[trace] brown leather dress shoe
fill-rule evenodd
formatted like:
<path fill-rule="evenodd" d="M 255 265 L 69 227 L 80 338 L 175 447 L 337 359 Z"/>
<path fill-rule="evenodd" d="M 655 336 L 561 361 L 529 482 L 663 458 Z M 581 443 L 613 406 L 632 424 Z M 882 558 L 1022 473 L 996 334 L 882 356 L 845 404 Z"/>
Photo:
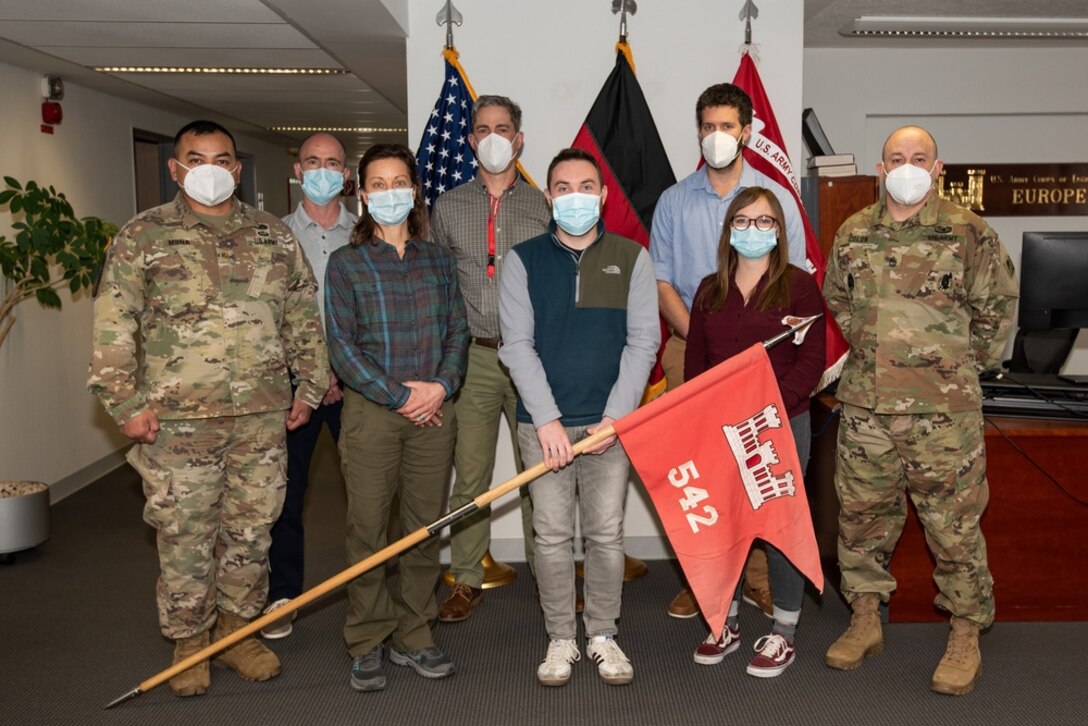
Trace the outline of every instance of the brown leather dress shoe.
<path fill-rule="evenodd" d="M 441 606 L 438 616 L 438 620 L 445 623 L 460 622 L 469 619 L 472 613 L 472 609 L 479 605 L 482 600 L 482 590 L 458 583 L 454 587 Z"/>
<path fill-rule="evenodd" d="M 685 588 L 678 593 L 670 603 L 668 607 L 668 614 L 672 617 L 684 619 L 695 617 L 699 612 L 698 606 L 692 593 L 689 589 Z"/>
<path fill-rule="evenodd" d="M 771 591 L 765 588 L 758 588 L 750 587 L 746 581 L 742 587 L 742 595 L 743 601 L 761 609 L 765 616 L 769 618 L 773 618 L 773 599 Z"/>

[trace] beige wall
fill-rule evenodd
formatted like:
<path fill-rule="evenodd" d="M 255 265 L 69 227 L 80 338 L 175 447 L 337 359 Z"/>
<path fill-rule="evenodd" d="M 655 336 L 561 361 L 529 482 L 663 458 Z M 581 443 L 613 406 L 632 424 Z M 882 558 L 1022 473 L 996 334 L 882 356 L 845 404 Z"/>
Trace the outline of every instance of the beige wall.
<path fill-rule="evenodd" d="M 52 492 L 54 499 L 80 487 L 114 462 L 116 452 L 125 445 L 112 421 L 84 388 L 90 354 L 91 302 L 83 292 L 74 300 L 62 290 L 63 311 L 45 310 L 32 300 L 17 307 L 18 321 L 0 351 L 0 478 L 40 480 L 57 487 Z M 0 88 L 5 89 L 0 111 L 0 174 L 53 186 L 65 193 L 78 216 L 99 216 L 121 224 L 135 213 L 132 132 L 134 127 L 172 136 L 187 119 L 67 83 L 63 102 L 64 120 L 52 136 L 40 133 L 40 74 L 0 63 Z M 239 150 L 256 155 L 259 190 L 265 193 L 266 207 L 276 214 L 286 213 L 286 182 L 292 161 L 283 148 L 239 136 Z M 0 233 L 10 235 L 11 214 L 0 211 Z"/>

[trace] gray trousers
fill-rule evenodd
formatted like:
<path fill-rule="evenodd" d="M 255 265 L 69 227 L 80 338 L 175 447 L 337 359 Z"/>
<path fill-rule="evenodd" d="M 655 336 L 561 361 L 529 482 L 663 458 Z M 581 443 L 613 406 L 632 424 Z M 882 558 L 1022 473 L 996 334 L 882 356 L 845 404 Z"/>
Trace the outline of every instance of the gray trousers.
<path fill-rule="evenodd" d="M 576 637 L 574 538 L 576 505 L 585 549 L 584 566 L 584 605 L 583 620 L 587 637 L 616 634 L 620 612 L 624 568 L 623 521 L 630 463 L 619 441 L 603 453 L 581 455 L 559 472 L 549 472 L 529 484 L 533 505 L 536 575 L 547 632 L 551 639 L 570 639 Z M 524 464 L 527 469 L 543 461 L 543 454 L 534 425 L 519 422 L 518 438 Z M 584 437 L 587 426 L 565 427 L 572 443 Z"/>

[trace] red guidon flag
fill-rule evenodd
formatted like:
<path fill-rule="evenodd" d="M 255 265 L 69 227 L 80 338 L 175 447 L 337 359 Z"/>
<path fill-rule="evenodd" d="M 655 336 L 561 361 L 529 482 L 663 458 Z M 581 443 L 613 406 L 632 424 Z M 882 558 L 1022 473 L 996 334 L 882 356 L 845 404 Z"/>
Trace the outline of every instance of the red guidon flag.
<path fill-rule="evenodd" d="M 753 540 L 759 538 L 777 547 L 819 590 L 823 590 L 823 575 L 792 431 L 769 358 L 761 344 L 757 344 L 614 423 L 615 430 L 647 490 L 698 604 L 715 637 L 719 637 Z"/>
<path fill-rule="evenodd" d="M 608 231 L 636 241 L 648 248 L 653 213 L 660 194 L 676 180 L 648 106 L 636 77 L 630 47 L 622 42 L 617 45 L 616 63 L 572 143 L 573 147 L 585 150 L 596 158 L 602 169 L 603 183 L 608 189 L 608 199 L 602 211 L 602 218 Z M 665 382 L 659 354 L 658 361 L 651 373 L 647 395 L 648 399 L 663 391 Z"/>
<path fill-rule="evenodd" d="M 806 238 L 806 250 L 809 269 L 822 289 L 826 266 L 819 242 L 800 200 L 800 190 L 773 110 L 750 52 L 750 45 L 742 49 L 740 64 L 732 83 L 746 91 L 752 100 L 753 114 L 751 137 L 743 152 L 745 163 L 773 179 L 792 193 L 800 211 Z M 825 371 L 816 390 L 822 389 L 840 376 L 848 350 L 848 346 L 832 316 L 825 308 L 826 342 Z"/>

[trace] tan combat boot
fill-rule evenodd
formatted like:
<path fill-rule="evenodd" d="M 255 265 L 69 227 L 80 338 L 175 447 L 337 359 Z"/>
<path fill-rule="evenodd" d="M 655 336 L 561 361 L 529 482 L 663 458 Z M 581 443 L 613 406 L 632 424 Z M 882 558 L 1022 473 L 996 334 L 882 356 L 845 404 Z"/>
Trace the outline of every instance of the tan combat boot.
<path fill-rule="evenodd" d="M 208 660 L 204 661 L 172 677 L 169 682 L 173 693 L 180 697 L 186 697 L 204 694 L 210 686 L 210 676 Z M 172 664 L 176 664 L 195 654 L 210 644 L 210 632 L 206 630 L 198 635 L 176 640 Z"/>
<path fill-rule="evenodd" d="M 975 623 L 961 618 L 953 617 L 951 621 L 951 629 L 946 650 L 932 677 L 931 689 L 936 692 L 951 695 L 965 695 L 973 689 L 976 679 L 981 673 L 981 657 L 978 643 L 979 629 Z"/>
<path fill-rule="evenodd" d="M 215 664 L 234 670 L 243 679 L 251 681 L 265 681 L 279 675 L 282 669 L 277 656 L 258 641 L 254 635 L 250 635 L 225 651 L 215 658 Z M 214 631 L 213 640 L 218 641 L 245 626 L 248 621 L 235 614 L 220 609 Z"/>
<path fill-rule="evenodd" d="M 865 657 L 878 654 L 883 650 L 882 632 L 878 608 L 879 596 L 870 592 L 858 596 L 852 603 L 853 614 L 848 629 L 831 645 L 825 656 L 825 662 L 830 667 L 843 670 L 851 670 L 860 666 Z"/>

